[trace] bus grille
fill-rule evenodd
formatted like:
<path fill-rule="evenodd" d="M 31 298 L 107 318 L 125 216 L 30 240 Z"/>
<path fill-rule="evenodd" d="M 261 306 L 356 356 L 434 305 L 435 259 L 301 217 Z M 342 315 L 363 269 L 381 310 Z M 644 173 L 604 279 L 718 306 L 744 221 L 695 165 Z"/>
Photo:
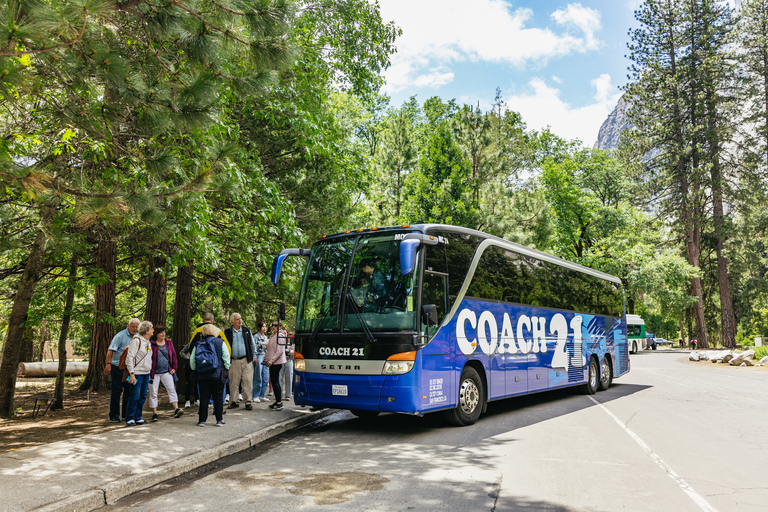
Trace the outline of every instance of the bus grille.
<path fill-rule="evenodd" d="M 568 382 L 579 382 L 583 380 L 582 355 L 582 343 L 572 343 L 568 345 L 568 355 L 569 359 L 568 374 Z"/>
<path fill-rule="evenodd" d="M 629 360 L 628 347 L 627 343 L 622 343 L 624 344 L 620 344 L 616 347 L 618 351 L 617 357 L 618 361 L 618 374 L 623 374 L 628 370 L 629 364 Z"/>

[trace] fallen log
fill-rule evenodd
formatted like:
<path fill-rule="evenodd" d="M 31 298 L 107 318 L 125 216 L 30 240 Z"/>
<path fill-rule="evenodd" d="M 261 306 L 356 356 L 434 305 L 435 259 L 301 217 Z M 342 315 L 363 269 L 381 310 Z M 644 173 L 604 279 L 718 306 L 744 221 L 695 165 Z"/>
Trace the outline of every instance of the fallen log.
<path fill-rule="evenodd" d="M 48 377 L 56 377 L 58 370 L 58 362 L 47 363 L 39 362 L 26 362 L 18 364 L 17 375 L 27 378 Z M 66 368 L 65 376 L 77 376 L 84 375 L 87 373 L 89 362 L 68 362 Z"/>

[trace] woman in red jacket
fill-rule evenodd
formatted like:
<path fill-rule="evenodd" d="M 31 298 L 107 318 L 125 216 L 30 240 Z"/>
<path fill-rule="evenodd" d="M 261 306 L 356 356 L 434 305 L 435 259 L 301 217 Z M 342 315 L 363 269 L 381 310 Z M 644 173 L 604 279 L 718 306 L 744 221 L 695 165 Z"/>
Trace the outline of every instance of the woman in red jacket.
<path fill-rule="evenodd" d="M 175 382 L 178 378 L 176 374 L 178 364 L 175 350 L 170 338 L 166 338 L 166 329 L 164 325 L 155 325 L 153 334 L 150 339 L 152 347 L 152 368 L 150 374 L 150 391 L 149 404 L 153 412 L 151 421 L 156 422 L 158 418 L 157 410 L 159 385 L 162 383 L 168 394 L 169 401 L 175 409 L 174 417 L 179 418 L 185 411 L 178 407 L 178 399 L 175 387 Z"/>

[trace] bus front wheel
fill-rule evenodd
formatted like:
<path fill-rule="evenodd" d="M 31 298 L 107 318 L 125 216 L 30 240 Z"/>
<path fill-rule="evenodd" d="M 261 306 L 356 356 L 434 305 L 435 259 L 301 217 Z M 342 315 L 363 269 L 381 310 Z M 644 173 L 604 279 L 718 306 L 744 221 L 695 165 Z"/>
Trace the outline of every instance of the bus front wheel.
<path fill-rule="evenodd" d="M 595 394 L 598 388 L 599 377 L 599 369 L 598 364 L 595 358 L 590 358 L 589 371 L 587 383 L 582 386 L 581 390 L 583 394 L 591 395 Z"/>
<path fill-rule="evenodd" d="M 463 369 L 460 380 L 458 395 L 458 405 L 453 409 L 444 412 L 444 416 L 449 423 L 459 426 L 467 426 L 475 423 L 479 417 L 482 411 L 484 402 L 484 389 L 482 381 L 476 370 L 472 366 L 468 366 Z"/>

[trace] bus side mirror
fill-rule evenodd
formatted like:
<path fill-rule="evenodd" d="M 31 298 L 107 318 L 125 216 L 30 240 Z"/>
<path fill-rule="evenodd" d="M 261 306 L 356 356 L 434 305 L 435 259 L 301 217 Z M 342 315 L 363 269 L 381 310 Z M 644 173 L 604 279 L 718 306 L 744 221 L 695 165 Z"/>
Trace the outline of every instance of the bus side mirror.
<path fill-rule="evenodd" d="M 426 245 L 437 245 L 438 239 L 433 236 L 416 233 L 411 233 L 404 236 L 400 244 L 400 259 L 401 275 L 408 275 L 413 272 L 415 266 L 416 250 L 420 244 L 424 243 Z"/>
<path fill-rule="evenodd" d="M 289 256 L 302 256 L 307 257 L 311 254 L 309 249 L 284 249 L 274 258 L 270 278 L 272 284 L 276 286 L 279 279 L 284 261 Z"/>
<path fill-rule="evenodd" d="M 438 319 L 437 308 L 435 304 L 428 304 L 426 305 L 422 305 L 422 317 L 427 325 L 438 325 Z"/>
<path fill-rule="evenodd" d="M 406 239 L 401 242 L 400 247 L 400 267 L 402 275 L 408 275 L 413 272 L 415 265 L 416 250 L 422 241 L 415 239 Z"/>

